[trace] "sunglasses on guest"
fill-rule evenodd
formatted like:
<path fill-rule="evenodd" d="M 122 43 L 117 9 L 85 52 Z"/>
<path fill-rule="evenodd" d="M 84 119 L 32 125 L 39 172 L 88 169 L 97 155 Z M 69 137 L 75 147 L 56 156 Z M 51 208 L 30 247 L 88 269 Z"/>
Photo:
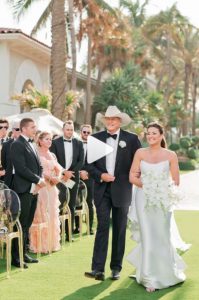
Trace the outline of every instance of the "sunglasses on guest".
<path fill-rule="evenodd" d="M 8 126 L 0 126 L 0 130 L 4 128 L 5 129 L 7 130 L 8 128 Z"/>
<path fill-rule="evenodd" d="M 82 130 L 83 134 L 87 134 L 90 135 L 92 133 L 87 131 L 83 131 Z"/>
<path fill-rule="evenodd" d="M 16 131 L 20 131 L 20 128 L 12 128 Z"/>

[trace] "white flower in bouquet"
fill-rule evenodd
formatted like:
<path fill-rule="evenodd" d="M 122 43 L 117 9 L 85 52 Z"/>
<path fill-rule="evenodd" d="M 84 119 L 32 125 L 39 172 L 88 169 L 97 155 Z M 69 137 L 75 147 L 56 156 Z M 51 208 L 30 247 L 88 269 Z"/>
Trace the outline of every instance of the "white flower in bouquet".
<path fill-rule="evenodd" d="M 165 171 L 161 173 L 155 173 L 150 171 L 148 172 L 144 172 L 141 176 L 143 187 L 144 194 L 146 201 L 146 208 L 150 208 L 150 207 L 162 209 L 164 212 L 169 211 L 171 211 L 182 198 L 179 191 L 178 187 L 173 183 L 169 177 L 167 172 Z"/>

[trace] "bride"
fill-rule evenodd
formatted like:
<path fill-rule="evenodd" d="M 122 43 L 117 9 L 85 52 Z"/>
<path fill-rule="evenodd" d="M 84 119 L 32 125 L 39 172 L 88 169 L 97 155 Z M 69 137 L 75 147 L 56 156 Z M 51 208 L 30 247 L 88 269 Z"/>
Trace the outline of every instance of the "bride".
<path fill-rule="evenodd" d="M 136 278 L 137 282 L 145 286 L 147 292 L 152 292 L 156 289 L 160 289 L 168 287 L 184 281 L 186 277 L 184 273 L 185 265 L 182 259 L 177 253 L 176 249 L 177 245 L 174 244 L 175 239 L 171 229 L 174 227 L 178 240 L 180 238 L 173 215 L 172 209 L 178 199 L 174 191 L 179 184 L 179 173 L 178 162 L 176 154 L 169 150 L 165 149 L 166 145 L 163 134 L 163 129 L 158 123 L 152 122 L 147 127 L 147 141 L 150 147 L 146 148 L 138 149 L 135 155 L 130 172 L 130 182 L 136 186 L 135 191 L 135 197 L 129 212 L 129 217 L 132 223 L 132 237 L 138 244 L 136 248 L 128 255 L 127 260 L 136 267 Z M 170 180 L 171 173 L 172 183 Z M 139 177 L 138 172 L 141 174 Z"/>

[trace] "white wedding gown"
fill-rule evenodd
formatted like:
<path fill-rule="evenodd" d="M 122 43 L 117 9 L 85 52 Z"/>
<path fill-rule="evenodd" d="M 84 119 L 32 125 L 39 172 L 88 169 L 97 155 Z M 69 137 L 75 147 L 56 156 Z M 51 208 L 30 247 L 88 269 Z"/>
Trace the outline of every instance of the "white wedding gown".
<path fill-rule="evenodd" d="M 160 289 L 168 287 L 184 281 L 186 277 L 183 272 L 185 268 L 185 264 L 182 259 L 178 254 L 176 248 L 178 248 L 183 251 L 187 250 L 191 246 L 183 242 L 179 234 L 173 214 L 172 209 L 165 209 L 167 200 L 169 204 L 168 194 L 169 195 L 165 189 L 165 183 L 169 177 L 169 161 L 164 161 L 155 164 L 141 161 L 141 177 L 144 177 L 143 186 L 149 182 L 148 189 L 135 188 L 132 202 L 129 213 L 129 218 L 132 224 L 132 239 L 138 243 L 131 253 L 127 256 L 127 260 L 136 267 L 136 279 L 138 283 L 150 288 Z M 158 204 L 162 201 L 163 204 Z"/>

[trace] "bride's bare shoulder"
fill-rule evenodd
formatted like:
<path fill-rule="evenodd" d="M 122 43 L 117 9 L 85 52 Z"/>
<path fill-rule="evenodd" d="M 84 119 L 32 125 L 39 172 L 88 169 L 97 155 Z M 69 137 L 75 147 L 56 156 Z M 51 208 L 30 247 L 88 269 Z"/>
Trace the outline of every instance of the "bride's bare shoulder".
<path fill-rule="evenodd" d="M 136 154 L 139 158 L 143 158 L 146 154 L 148 152 L 148 148 L 140 148 L 136 151 Z"/>
<path fill-rule="evenodd" d="M 177 159 L 177 154 L 173 151 L 168 149 L 164 149 L 164 151 L 169 161 L 170 159 L 170 161 L 173 160 Z"/>

